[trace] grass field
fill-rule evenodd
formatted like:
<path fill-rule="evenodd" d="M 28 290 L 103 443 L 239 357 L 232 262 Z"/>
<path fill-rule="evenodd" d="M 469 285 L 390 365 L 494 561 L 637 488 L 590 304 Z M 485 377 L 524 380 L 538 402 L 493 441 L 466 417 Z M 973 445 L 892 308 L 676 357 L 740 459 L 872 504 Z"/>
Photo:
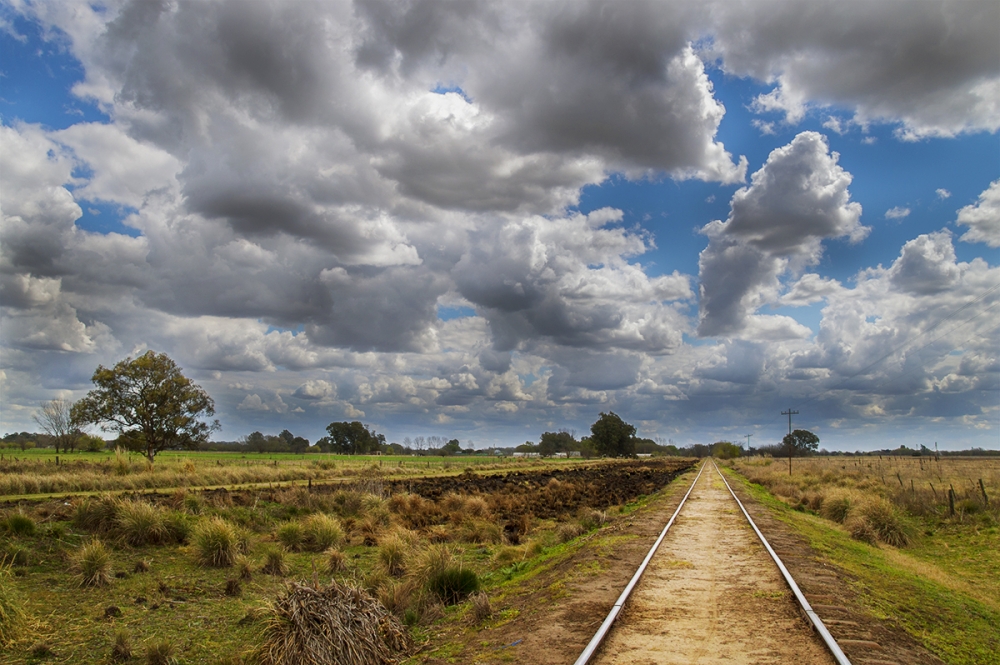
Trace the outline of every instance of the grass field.
<path fill-rule="evenodd" d="M 790 477 L 786 460 L 744 459 L 727 463 L 747 479 L 753 496 L 775 510 L 781 519 L 806 536 L 812 546 L 829 562 L 848 572 L 856 580 L 857 590 L 872 615 L 898 623 L 945 662 L 956 665 L 995 665 L 1000 663 L 1000 520 L 1000 459 L 845 458 L 795 459 Z M 947 491 L 954 488 L 953 515 Z"/>
<path fill-rule="evenodd" d="M 516 471 L 512 488 L 492 492 L 455 491 L 496 482 L 468 464 L 473 459 L 319 459 L 275 455 L 263 461 L 256 467 L 313 471 L 313 461 L 334 463 L 330 470 L 348 482 L 309 488 L 299 485 L 237 490 L 203 490 L 181 487 L 144 495 L 108 493 L 43 500 L 8 502 L 0 511 L 0 642 L 0 663 L 157 662 L 145 651 L 163 647 L 183 663 L 230 664 L 247 662 L 269 627 L 274 610 L 267 608 L 296 580 L 319 586 L 334 580 L 361 588 L 381 603 L 417 644 L 427 639 L 429 625 L 486 611 L 477 587 L 493 594 L 532 570 L 560 547 L 601 526 L 609 515 L 663 485 L 664 479 L 638 484 L 651 465 L 670 473 L 691 461 L 597 463 L 482 460 L 479 471 Z M 152 474 L 181 474 L 186 460 L 194 460 L 194 478 L 204 479 L 199 466 L 239 467 L 246 460 L 210 455 L 165 455 Z M 80 473 L 95 474 L 94 466 L 115 464 L 105 455 L 74 460 Z M 47 467 L 46 457 L 8 463 Z M 119 655 L 123 643 L 130 645 L 131 660 Z"/>
<path fill-rule="evenodd" d="M 319 481 L 350 477 L 370 468 L 380 469 L 383 473 L 397 477 L 460 472 L 468 467 L 480 471 L 569 466 L 579 463 L 580 459 L 546 460 L 484 456 L 438 457 L 392 456 L 353 456 L 326 454 L 195 452 L 170 451 L 159 454 L 151 466 L 141 454 L 115 452 L 55 454 L 51 449 L 31 449 L 24 451 L 3 451 L 0 461 L 0 499 L 47 494 L 227 486 L 267 483 Z"/>

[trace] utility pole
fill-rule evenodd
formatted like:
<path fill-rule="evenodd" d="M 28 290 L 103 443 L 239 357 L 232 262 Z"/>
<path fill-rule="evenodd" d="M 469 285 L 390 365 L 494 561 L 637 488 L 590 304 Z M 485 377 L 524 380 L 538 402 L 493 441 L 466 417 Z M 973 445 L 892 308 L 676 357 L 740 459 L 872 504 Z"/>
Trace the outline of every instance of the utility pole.
<path fill-rule="evenodd" d="M 745 436 L 743 437 L 747 439 L 747 448 L 749 452 L 750 446 L 750 439 L 752 436 L 752 434 L 743 435 Z"/>
<path fill-rule="evenodd" d="M 783 411 L 781 415 L 788 415 L 789 427 L 789 437 L 792 433 L 792 415 L 796 415 L 800 412 L 792 410 L 790 407 L 788 411 Z M 792 457 L 794 450 L 791 444 L 788 446 L 789 464 L 789 474 L 791 477 L 792 469 Z"/>

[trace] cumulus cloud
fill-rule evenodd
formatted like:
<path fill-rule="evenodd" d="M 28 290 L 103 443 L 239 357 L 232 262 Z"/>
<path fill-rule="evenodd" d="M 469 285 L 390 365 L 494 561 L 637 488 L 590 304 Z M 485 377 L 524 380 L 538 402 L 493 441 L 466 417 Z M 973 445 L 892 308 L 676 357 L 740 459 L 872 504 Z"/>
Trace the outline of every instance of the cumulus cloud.
<path fill-rule="evenodd" d="M 958 212 L 957 223 L 970 228 L 959 239 L 966 242 L 982 242 L 993 248 L 1000 247 L 1000 179 L 991 183 L 987 189 L 981 193 L 976 203 L 962 208 Z"/>
<path fill-rule="evenodd" d="M 951 192 L 948 190 L 943 188 L 939 188 L 934 191 L 939 199 L 943 200 L 951 197 Z"/>
<path fill-rule="evenodd" d="M 700 298 L 699 336 L 733 335 L 743 329 L 749 316 L 764 303 L 776 301 L 780 289 L 779 276 L 789 269 L 797 270 L 817 262 L 822 254 L 822 240 L 846 236 L 851 242 L 859 242 L 870 230 L 860 224 L 861 205 L 851 201 L 847 187 L 853 177 L 838 164 L 838 154 L 829 150 L 825 137 L 814 132 L 802 132 L 788 145 L 772 151 L 762 168 L 753 174 L 750 186 L 739 189 L 732 197 L 730 214 L 726 222 L 714 221 L 701 230 L 709 239 L 709 245 L 701 254 L 699 262 Z"/>
<path fill-rule="evenodd" d="M 931 136 L 954 136 L 963 132 L 996 131 L 1000 126 L 1000 109 L 995 102 L 1000 86 L 1000 46 L 994 28 L 1000 21 L 1000 6 L 987 0 L 965 3 L 930 2 L 911 5 L 901 14 L 893 3 L 869 3 L 862 6 L 820 3 L 803 4 L 786 0 L 762 0 L 733 6 L 729 3 L 713 5 L 714 30 L 710 53 L 719 58 L 725 71 L 774 83 L 774 88 L 756 99 L 757 110 L 782 112 L 788 122 L 799 122 L 809 108 L 831 106 L 853 109 L 856 122 L 884 121 L 901 123 L 899 137 L 910 140 Z"/>
<path fill-rule="evenodd" d="M 911 211 L 909 208 L 896 206 L 886 211 L 885 218 L 893 220 L 902 219 L 910 215 Z"/>

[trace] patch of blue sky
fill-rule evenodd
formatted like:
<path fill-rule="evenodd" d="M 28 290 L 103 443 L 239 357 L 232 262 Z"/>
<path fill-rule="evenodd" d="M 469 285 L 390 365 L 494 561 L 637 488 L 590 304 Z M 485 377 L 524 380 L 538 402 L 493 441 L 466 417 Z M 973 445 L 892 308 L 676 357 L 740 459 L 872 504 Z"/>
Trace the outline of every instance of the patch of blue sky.
<path fill-rule="evenodd" d="M 825 306 L 825 302 L 821 301 L 812 304 L 800 306 L 766 306 L 760 309 L 757 313 L 763 315 L 781 315 L 789 317 L 801 324 L 811 329 L 814 334 L 818 333 L 822 317 L 822 311 Z"/>
<path fill-rule="evenodd" d="M 466 306 L 437 306 L 437 319 L 445 321 L 476 316 L 476 312 L 473 308 Z"/>
<path fill-rule="evenodd" d="M 51 129 L 62 129 L 79 122 L 106 122 L 110 119 L 95 103 L 78 98 L 71 92 L 73 85 L 85 78 L 82 64 L 72 56 L 67 49 L 68 37 L 57 32 L 43 35 L 41 26 L 25 19 L 8 10 L 0 9 L 0 15 L 12 29 L 0 32 L 0 117 L 5 125 L 11 125 L 16 121 L 42 125 Z"/>
<path fill-rule="evenodd" d="M 76 221 L 76 226 L 86 231 L 104 234 L 117 233 L 134 237 L 141 235 L 141 231 L 124 223 L 125 219 L 138 211 L 136 209 L 118 204 L 99 201 L 78 201 L 83 211 L 83 216 Z"/>
<path fill-rule="evenodd" d="M 431 92 L 438 94 L 457 93 L 468 103 L 472 104 L 472 99 L 459 85 L 447 85 L 439 82 L 435 87 L 431 89 Z"/>

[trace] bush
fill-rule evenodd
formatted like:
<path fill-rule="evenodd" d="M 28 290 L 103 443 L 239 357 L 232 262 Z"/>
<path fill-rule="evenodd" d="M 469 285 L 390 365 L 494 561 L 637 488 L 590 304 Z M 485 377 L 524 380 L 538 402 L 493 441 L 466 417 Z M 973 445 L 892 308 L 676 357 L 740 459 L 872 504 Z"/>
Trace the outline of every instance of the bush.
<path fill-rule="evenodd" d="M 459 602 L 469 595 L 479 590 L 480 586 L 478 578 L 474 571 L 457 566 L 451 566 L 429 577 L 427 584 L 428 589 L 434 593 L 447 605 L 452 605 Z"/>
<path fill-rule="evenodd" d="M 22 601 L 13 584 L 13 576 L 9 565 L 0 565 L 0 647 L 4 647 L 20 637 L 26 618 L 22 605 Z"/>
<path fill-rule="evenodd" d="M 33 520 L 29 517 L 21 513 L 13 513 L 6 518 L 5 527 L 8 532 L 16 536 L 33 536 L 36 531 L 36 526 Z"/>
<path fill-rule="evenodd" d="M 116 507 L 116 524 L 117 530 L 123 540 L 133 546 L 142 546 L 150 544 L 159 544 L 167 541 L 168 533 L 161 510 L 148 503 L 140 501 L 121 500 Z"/>
<path fill-rule="evenodd" d="M 331 547 L 341 545 L 344 541 L 345 535 L 341 523 L 335 518 L 322 513 L 316 513 L 305 518 L 302 525 L 303 532 L 302 545 L 303 549 L 314 552 L 322 552 Z"/>
<path fill-rule="evenodd" d="M 295 583 L 271 604 L 262 642 L 254 655 L 259 665 L 317 665 L 323 663 L 336 663 L 340 665 L 376 665 L 397 662 L 397 656 L 408 652 L 413 647 L 408 632 L 378 601 L 359 588 L 334 582 L 329 587 L 316 589 Z"/>
<path fill-rule="evenodd" d="M 230 567 L 241 552 L 241 538 L 235 526 L 218 517 L 214 517 L 201 523 L 194 529 L 193 538 L 193 545 L 197 560 L 202 565 L 214 567 Z"/>
<path fill-rule="evenodd" d="M 820 510 L 820 514 L 825 518 L 838 523 L 843 523 L 847 520 L 854 502 L 853 496 L 848 492 L 841 491 L 832 493 L 823 500 Z"/>
<path fill-rule="evenodd" d="M 398 536 L 394 534 L 383 539 L 379 547 L 378 557 L 379 561 L 387 573 L 392 576 L 400 576 L 405 572 L 406 564 L 406 560 L 409 549 L 405 542 Z"/>
<path fill-rule="evenodd" d="M 89 587 L 100 587 L 109 584 L 112 578 L 112 571 L 110 551 L 100 540 L 94 539 L 84 545 L 78 550 L 73 559 L 73 566 L 82 586 Z"/>

